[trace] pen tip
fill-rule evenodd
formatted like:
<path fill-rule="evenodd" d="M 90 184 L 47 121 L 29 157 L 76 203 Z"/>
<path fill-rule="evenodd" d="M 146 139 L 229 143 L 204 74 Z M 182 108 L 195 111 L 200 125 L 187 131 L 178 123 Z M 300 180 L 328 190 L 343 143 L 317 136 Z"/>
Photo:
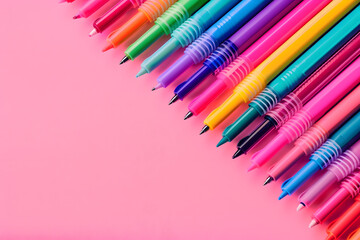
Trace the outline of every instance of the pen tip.
<path fill-rule="evenodd" d="M 136 78 L 137 78 L 147 73 L 147 72 L 144 68 L 140 68 L 142 69 L 137 73 Z"/>
<path fill-rule="evenodd" d="M 313 228 L 314 226 L 318 225 L 318 221 L 314 219 L 313 218 L 309 225 L 309 228 Z"/>
<path fill-rule="evenodd" d="M 283 191 L 279 197 L 278 200 L 280 200 L 287 196 L 288 195 L 287 192 Z"/>
<path fill-rule="evenodd" d="M 249 168 L 248 167 L 248 172 L 252 171 L 258 168 L 259 167 L 255 164 L 253 162 Z"/>
<path fill-rule="evenodd" d="M 238 157 L 243 154 L 242 150 L 240 149 L 238 149 L 232 157 L 234 159 Z"/>
<path fill-rule="evenodd" d="M 228 142 L 228 140 L 227 139 L 223 137 L 216 146 L 217 147 L 219 147 Z"/>
<path fill-rule="evenodd" d="M 128 61 L 130 59 L 126 56 L 124 57 L 123 58 L 120 63 L 120 65 L 121 65 Z"/>
<path fill-rule="evenodd" d="M 269 176 L 265 181 L 263 185 L 264 186 L 270 183 L 275 179 Z"/>
<path fill-rule="evenodd" d="M 81 15 L 79 13 L 77 16 L 76 14 L 73 18 L 73 19 L 77 19 L 81 18 Z"/>
<path fill-rule="evenodd" d="M 109 44 L 103 48 L 102 51 L 103 52 L 105 52 L 113 48 L 113 45 L 111 44 Z"/>
<path fill-rule="evenodd" d="M 97 34 L 97 30 L 95 28 L 89 33 L 89 37 L 91 37 Z"/>
<path fill-rule="evenodd" d="M 209 130 L 211 128 L 209 126 L 205 125 L 202 129 L 200 133 L 200 135 L 201 135 Z"/>
<path fill-rule="evenodd" d="M 177 94 L 176 93 L 170 101 L 168 105 L 170 105 L 177 101 L 179 98 Z"/>
<path fill-rule="evenodd" d="M 154 91 L 162 87 L 161 84 L 158 83 L 155 87 L 152 88 L 152 91 Z"/>
<path fill-rule="evenodd" d="M 305 206 L 305 204 L 304 203 L 300 203 L 297 208 L 297 210 L 298 212 L 304 208 Z"/>
<path fill-rule="evenodd" d="M 190 111 L 185 115 L 184 120 L 185 120 L 193 116 L 193 113 Z"/>

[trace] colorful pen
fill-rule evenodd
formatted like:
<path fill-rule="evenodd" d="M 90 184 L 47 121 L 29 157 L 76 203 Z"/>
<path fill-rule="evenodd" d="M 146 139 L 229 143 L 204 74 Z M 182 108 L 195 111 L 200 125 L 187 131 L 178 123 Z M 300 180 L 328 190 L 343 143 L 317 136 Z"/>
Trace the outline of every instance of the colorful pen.
<path fill-rule="evenodd" d="M 59 3 L 65 3 L 63 2 L 71 3 L 75 1 L 76 0 L 59 0 Z"/>
<path fill-rule="evenodd" d="M 103 53 L 104 52 L 110 49 L 115 48 L 118 46 L 126 39 L 139 29 L 143 25 L 148 22 L 153 22 L 165 12 L 170 6 L 174 4 L 178 0 L 147 0 L 138 8 L 138 12 L 129 20 L 120 27 L 115 30 L 109 34 L 106 40 L 107 40 L 108 45 L 103 49 Z"/>
<path fill-rule="evenodd" d="M 336 240 L 340 238 L 360 217 L 360 198 L 359 196 L 355 198 L 355 202 L 348 208 L 346 212 L 345 212 L 337 219 L 328 225 L 327 232 L 328 236 L 327 236 L 326 240 Z"/>
<path fill-rule="evenodd" d="M 359 95 L 353 94 L 349 95 L 341 101 L 327 113 L 308 130 L 298 139 L 294 142 L 294 147 L 289 151 L 273 166 L 269 169 L 268 173 L 269 175 L 264 184 L 265 185 L 273 181 L 278 179 L 292 166 L 300 159 L 305 156 L 308 156 L 312 153 L 325 142 L 327 138 L 360 108 L 359 101 L 360 103 L 360 89 L 358 88 L 354 91 Z M 344 81 L 347 80 L 345 76 Z M 357 102 L 359 104 L 352 104 Z"/>
<path fill-rule="evenodd" d="M 122 64 L 129 60 L 133 60 L 143 52 L 163 35 L 169 35 L 178 27 L 184 22 L 195 12 L 210 0 L 199 0 L 195 1 L 191 0 L 179 0 L 173 5 L 161 16 L 155 21 L 155 25 L 151 28 L 132 44 L 127 48 L 125 52 L 125 56 L 119 64 Z"/>
<path fill-rule="evenodd" d="M 360 238 L 360 228 L 359 228 L 353 232 L 348 236 L 347 240 L 359 240 Z"/>
<path fill-rule="evenodd" d="M 233 35 L 219 46 L 205 61 L 200 69 L 188 79 L 177 86 L 174 91 L 173 103 L 179 99 L 182 100 L 208 76 L 222 69 L 232 62 L 235 58 L 252 44 L 297 5 L 301 1 L 297 0 L 274 0 Z"/>
<path fill-rule="evenodd" d="M 329 110 L 357 85 L 360 81 L 360 76 L 358 72 L 360 69 L 360 58 L 359 58 L 354 62 L 322 90 L 312 99 L 307 104 L 279 129 L 278 134 L 273 139 L 273 140 L 266 145 L 259 151 L 252 155 L 251 159 L 252 163 L 249 169 L 250 170 L 254 169 L 263 165 L 267 162 L 281 149 L 285 146 L 298 138 Z M 359 93 L 359 87 L 353 91 Z"/>
<path fill-rule="evenodd" d="M 223 131 L 221 140 L 218 145 L 231 141 L 239 134 L 250 124 L 257 118 L 265 114 L 277 104 L 277 103 L 294 89 L 320 66 L 325 62 L 349 40 L 360 30 L 360 7 L 359 6 L 335 26 L 295 61 L 285 70 L 279 75 L 249 104 L 249 108 L 238 118 Z M 244 153 L 243 149 L 239 147 L 240 143 L 234 157 L 237 157 Z"/>
<path fill-rule="evenodd" d="M 202 112 L 209 104 L 228 89 L 232 89 L 234 87 L 262 62 L 304 25 L 328 4 L 332 0 L 324 0 L 320 1 L 316 0 L 305 0 L 275 25 L 272 29 L 267 32 L 258 40 L 244 52 L 231 64 L 219 73 L 215 82 L 211 84 L 208 88 L 193 100 L 188 107 L 189 111 L 184 118 L 188 118 L 193 115 L 196 116 Z"/>
<path fill-rule="evenodd" d="M 349 198 L 355 198 L 359 194 L 360 190 L 360 168 L 357 168 L 354 172 L 347 177 L 341 182 L 340 187 L 313 215 L 312 219 L 309 225 L 309 229 L 313 227 L 324 222 L 335 210 Z"/>
<path fill-rule="evenodd" d="M 207 131 L 215 128 L 223 121 L 240 105 L 249 101 L 265 88 L 265 86 L 289 64 L 319 38 L 347 13 L 358 4 L 360 0 L 351 0 L 349 1 L 335 0 L 330 3 L 305 25 L 290 38 L 263 62 L 244 79 L 241 83 L 236 86 L 232 95 L 220 106 L 213 111 L 204 121 L 205 126 L 202 128 L 201 134 Z"/>
<path fill-rule="evenodd" d="M 171 34 L 171 39 L 169 40 L 153 54 L 142 62 L 141 69 L 137 76 L 138 77 L 146 73 L 149 73 L 162 63 L 165 60 L 178 49 L 183 48 L 190 44 L 198 38 L 202 33 L 223 16 L 237 4 L 239 0 L 212 0 L 203 7 L 191 17 L 187 20 Z"/>
<path fill-rule="evenodd" d="M 90 37 L 95 35 L 95 34 L 103 32 L 106 29 L 111 25 L 121 16 L 127 11 L 132 8 L 137 8 L 146 0 L 121 0 L 109 10 L 102 16 L 96 20 L 94 21 L 93 26 L 94 27 L 92 31 L 91 31 L 89 35 Z"/>
<path fill-rule="evenodd" d="M 325 192 L 332 186 L 336 183 L 341 181 L 347 176 L 360 166 L 360 142 L 359 140 L 355 143 L 347 150 L 337 158 L 334 162 L 330 164 L 325 173 L 310 186 L 306 191 L 299 195 L 298 199 L 300 203 L 297 209 L 298 211 L 305 207 L 309 207 L 315 201 Z"/>
<path fill-rule="evenodd" d="M 110 0 L 89 0 L 82 6 L 77 15 L 74 16 L 73 19 L 84 18 L 86 18 L 90 16 L 107 3 Z"/>
<path fill-rule="evenodd" d="M 155 87 L 155 89 L 164 88 L 174 81 L 191 66 L 199 63 L 211 54 L 218 46 L 259 12 L 268 4 L 272 1 L 269 0 L 243 0 L 213 25 L 195 41 L 185 49 L 183 57 L 181 57 L 163 73 L 157 78 L 158 83 Z"/>
<path fill-rule="evenodd" d="M 360 138 L 360 111 L 350 119 L 338 130 L 317 150 L 310 156 L 309 161 L 306 165 L 302 168 L 292 177 L 288 179 L 282 184 L 281 188 L 283 192 L 280 194 L 279 200 L 283 198 L 288 195 L 292 194 L 310 178 L 317 172 L 328 167 L 339 155 Z M 353 103 L 356 104 L 360 104 L 360 103 Z"/>
<path fill-rule="evenodd" d="M 289 94 L 271 110 L 266 114 L 263 122 L 248 136 L 240 140 L 238 144 L 238 149 L 241 149 L 242 152 L 246 153 L 270 132 L 276 128 L 280 127 L 297 112 L 325 86 L 331 81 L 355 59 L 360 55 L 360 33 L 358 33 L 325 63 L 291 93 Z M 222 144 L 224 142 L 220 142 L 218 146 Z"/>

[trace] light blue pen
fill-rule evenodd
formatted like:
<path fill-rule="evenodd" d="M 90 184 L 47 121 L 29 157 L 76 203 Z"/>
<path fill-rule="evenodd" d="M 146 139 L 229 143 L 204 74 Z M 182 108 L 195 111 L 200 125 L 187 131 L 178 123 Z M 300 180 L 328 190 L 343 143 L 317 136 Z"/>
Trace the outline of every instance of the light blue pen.
<path fill-rule="evenodd" d="M 237 4 L 241 0 L 211 0 L 197 12 L 176 29 L 172 34 L 170 39 L 160 48 L 153 54 L 145 60 L 141 65 L 141 69 L 137 76 L 138 77 L 146 73 L 149 73 L 162 63 L 167 58 L 177 50 L 185 47 L 190 44 L 194 41 L 207 29 Z"/>

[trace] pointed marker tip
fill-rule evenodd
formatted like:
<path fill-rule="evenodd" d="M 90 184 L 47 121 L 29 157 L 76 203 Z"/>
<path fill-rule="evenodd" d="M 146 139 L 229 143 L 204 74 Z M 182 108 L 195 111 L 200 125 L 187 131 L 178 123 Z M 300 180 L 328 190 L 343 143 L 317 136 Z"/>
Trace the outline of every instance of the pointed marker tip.
<path fill-rule="evenodd" d="M 138 73 L 136 76 L 136 78 L 137 78 L 147 73 L 149 73 L 144 69 L 142 68 Z"/>
<path fill-rule="evenodd" d="M 310 229 L 317 225 L 318 225 L 318 221 L 317 221 L 314 219 L 310 222 L 309 227 Z"/>
<path fill-rule="evenodd" d="M 301 203 L 300 203 L 297 208 L 297 212 L 301 211 L 305 206 L 305 204 Z"/>
<path fill-rule="evenodd" d="M 202 129 L 200 133 L 200 135 L 201 135 L 209 130 L 211 128 L 209 126 L 205 125 Z"/>
<path fill-rule="evenodd" d="M 168 105 L 170 105 L 177 101 L 179 99 L 178 95 L 175 94 L 171 100 L 170 101 Z"/>
<path fill-rule="evenodd" d="M 91 37 L 97 34 L 98 33 L 96 29 L 94 29 L 89 33 L 89 37 Z"/>
<path fill-rule="evenodd" d="M 234 159 L 242 155 L 243 153 L 241 149 L 238 149 L 235 153 L 232 158 Z"/>
<path fill-rule="evenodd" d="M 157 89 L 155 87 L 151 89 L 151 91 L 155 91 Z"/>
<path fill-rule="evenodd" d="M 186 120 L 192 117 L 193 115 L 194 114 L 190 111 L 185 115 L 184 120 Z"/>
<path fill-rule="evenodd" d="M 110 44 L 108 45 L 102 49 L 102 52 L 105 52 L 113 48 L 114 47 Z"/>
<path fill-rule="evenodd" d="M 275 179 L 269 176 L 265 181 L 263 185 L 264 186 L 265 186 L 270 183 Z"/>
<path fill-rule="evenodd" d="M 78 14 L 79 15 L 76 15 L 72 18 L 74 19 L 78 19 L 82 17 Z"/>
<path fill-rule="evenodd" d="M 228 142 L 228 140 L 227 139 L 223 137 L 216 146 L 217 147 L 219 147 Z"/>
<path fill-rule="evenodd" d="M 248 168 L 248 172 L 250 172 L 258 168 L 259 167 L 255 164 L 253 164 Z"/>
<path fill-rule="evenodd" d="M 278 199 L 279 200 L 281 200 L 288 195 L 286 192 L 282 192 Z"/>

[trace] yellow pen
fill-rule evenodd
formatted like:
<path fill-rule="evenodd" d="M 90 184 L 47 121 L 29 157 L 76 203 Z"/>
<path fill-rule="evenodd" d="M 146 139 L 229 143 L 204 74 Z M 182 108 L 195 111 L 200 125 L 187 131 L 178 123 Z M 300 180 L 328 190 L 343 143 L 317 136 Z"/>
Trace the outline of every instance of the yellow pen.
<path fill-rule="evenodd" d="M 358 4 L 360 0 L 335 0 L 330 3 L 315 16 L 274 52 L 263 62 L 241 81 L 235 88 L 232 95 L 223 102 L 220 106 L 210 113 L 204 121 L 205 126 L 203 128 L 200 134 L 217 127 L 222 122 L 240 105 L 248 102 L 264 89 L 269 82 L 274 78 L 286 67 L 312 44 L 325 33 L 338 21 L 343 17 Z M 237 62 L 236 60 L 224 70 L 230 81 L 235 81 L 231 78 L 241 78 L 241 69 L 237 68 Z"/>

